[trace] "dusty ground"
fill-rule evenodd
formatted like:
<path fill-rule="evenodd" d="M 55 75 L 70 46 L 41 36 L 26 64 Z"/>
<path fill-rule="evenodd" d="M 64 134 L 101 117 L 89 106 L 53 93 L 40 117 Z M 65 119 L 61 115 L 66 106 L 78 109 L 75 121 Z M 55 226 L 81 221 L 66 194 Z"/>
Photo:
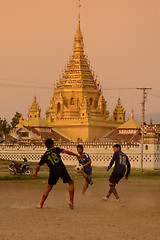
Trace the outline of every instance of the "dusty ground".
<path fill-rule="evenodd" d="M 132 180 L 127 182 L 121 181 L 117 188 L 121 197 L 121 202 L 117 203 L 113 202 L 113 196 L 108 203 L 104 202 L 100 199 L 106 192 L 108 188 L 107 182 L 96 181 L 90 188 L 85 196 L 80 195 L 83 182 L 79 181 L 75 183 L 76 190 L 75 197 L 75 210 L 70 210 L 67 205 L 68 197 L 67 186 L 60 181 L 52 191 L 43 209 L 36 209 L 35 206 L 40 200 L 42 193 L 46 186 L 46 179 L 44 183 L 22 183 L 0 182 L 0 240 L 30 240 L 28 239 L 40 240 L 100 240 L 106 239 L 111 240 L 139 240 L 143 239 L 148 240 L 160 240 L 160 180 Z"/>

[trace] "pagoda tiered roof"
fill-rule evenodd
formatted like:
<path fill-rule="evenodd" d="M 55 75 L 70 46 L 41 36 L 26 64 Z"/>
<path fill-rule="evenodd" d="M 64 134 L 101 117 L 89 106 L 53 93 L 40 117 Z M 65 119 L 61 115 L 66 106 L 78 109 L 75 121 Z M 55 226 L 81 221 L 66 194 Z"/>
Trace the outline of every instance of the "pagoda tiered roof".
<path fill-rule="evenodd" d="M 59 78 L 59 82 L 57 82 L 57 89 L 73 88 L 71 89 L 77 88 L 97 90 L 99 89 L 99 86 L 90 66 L 90 64 L 84 52 L 84 48 L 83 37 L 81 31 L 80 25 L 80 21 L 79 19 L 77 31 L 74 39 L 73 50 L 73 54 L 69 59 L 69 63 L 68 61 L 67 66 L 62 74 L 62 77 Z"/>

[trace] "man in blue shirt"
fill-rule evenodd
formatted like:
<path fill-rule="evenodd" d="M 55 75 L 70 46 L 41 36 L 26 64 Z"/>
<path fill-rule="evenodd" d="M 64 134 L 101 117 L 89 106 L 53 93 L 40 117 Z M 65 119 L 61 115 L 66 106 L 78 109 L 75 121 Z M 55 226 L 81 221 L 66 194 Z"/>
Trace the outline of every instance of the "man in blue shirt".
<path fill-rule="evenodd" d="M 109 184 L 110 188 L 108 193 L 107 196 L 103 197 L 102 199 L 105 201 L 107 201 L 113 192 L 114 196 L 115 194 L 116 201 L 119 201 L 119 196 L 116 190 L 115 186 L 124 176 L 125 173 L 125 179 L 128 180 L 128 178 L 130 171 L 130 163 L 128 158 L 126 154 L 125 154 L 121 151 L 121 147 L 119 144 L 115 144 L 113 147 L 114 151 L 114 154 L 112 159 L 108 167 L 107 168 L 107 172 L 111 168 L 114 163 L 115 163 L 113 171 L 109 179 Z M 126 165 L 127 167 L 127 173 L 126 170 Z"/>
<path fill-rule="evenodd" d="M 88 154 L 83 152 L 83 145 L 78 145 L 77 148 L 77 152 L 78 152 L 80 156 L 79 162 L 82 166 L 83 164 L 83 170 L 81 172 L 82 175 L 85 179 L 85 183 L 83 189 L 82 194 L 86 194 L 85 193 L 87 189 L 89 184 L 91 185 L 93 184 L 92 177 L 92 171 L 91 160 Z"/>

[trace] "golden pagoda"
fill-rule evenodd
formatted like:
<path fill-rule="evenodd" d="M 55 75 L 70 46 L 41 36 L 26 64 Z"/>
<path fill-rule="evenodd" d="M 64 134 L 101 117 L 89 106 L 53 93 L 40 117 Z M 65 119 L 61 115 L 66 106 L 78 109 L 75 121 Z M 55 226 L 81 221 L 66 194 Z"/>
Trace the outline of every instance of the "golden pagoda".
<path fill-rule="evenodd" d="M 41 111 L 41 110 L 37 102 L 37 99 L 35 95 L 34 98 L 34 99 L 32 104 L 28 111 L 28 113 L 27 120 L 24 120 L 22 116 L 19 120 L 19 124 L 15 127 L 19 127 L 21 125 L 28 127 L 43 128 L 48 128 L 50 127 L 48 122 L 44 119 L 40 117 Z"/>
<path fill-rule="evenodd" d="M 94 141 L 100 138 L 113 129 L 117 127 L 125 121 L 125 111 L 119 111 L 119 104 L 118 106 L 117 113 L 114 114 L 114 118 L 110 119 L 109 112 L 106 108 L 106 102 L 96 77 L 95 77 L 88 60 L 84 52 L 84 48 L 83 37 L 81 32 L 80 23 L 80 18 L 79 18 L 77 31 L 74 39 L 73 50 L 73 54 L 70 58 L 64 71 L 54 87 L 54 95 L 49 104 L 49 108 L 46 112 L 46 118 L 50 126 L 69 137 L 74 141 Z"/>
<path fill-rule="evenodd" d="M 131 118 L 127 121 L 118 127 L 119 134 L 135 134 L 141 129 L 141 125 L 138 121 L 137 122 L 134 118 L 133 108 L 131 111 Z"/>
<path fill-rule="evenodd" d="M 127 130 L 132 130 L 130 129 L 134 130 L 138 130 L 141 129 L 141 125 L 138 121 L 137 122 L 134 118 L 133 108 L 131 111 L 131 118 L 127 121 L 118 127 L 118 129 L 124 130 L 122 129 Z"/>
<path fill-rule="evenodd" d="M 118 101 L 117 106 L 116 106 L 114 111 L 113 112 L 113 119 L 118 122 L 120 123 L 124 123 L 125 121 L 125 113 L 126 113 L 122 105 L 121 106 L 121 101 L 119 96 Z"/>
<path fill-rule="evenodd" d="M 38 105 L 36 96 L 34 96 L 34 100 L 31 107 L 30 108 L 28 112 L 28 115 L 27 120 L 31 120 L 29 119 L 40 117 L 41 109 L 39 107 L 39 105 Z"/>

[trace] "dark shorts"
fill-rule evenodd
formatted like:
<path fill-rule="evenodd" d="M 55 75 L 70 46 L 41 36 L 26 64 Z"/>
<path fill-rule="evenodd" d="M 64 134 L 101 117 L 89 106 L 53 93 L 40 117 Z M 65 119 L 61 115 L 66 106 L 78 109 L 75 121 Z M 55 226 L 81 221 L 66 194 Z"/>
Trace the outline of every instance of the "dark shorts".
<path fill-rule="evenodd" d="M 72 179 L 70 175 L 66 169 L 61 169 L 63 170 L 60 170 L 56 172 L 50 172 L 48 182 L 49 185 L 56 185 L 56 184 L 60 177 L 63 181 L 63 183 L 67 183 L 71 181 L 72 181 Z"/>
<path fill-rule="evenodd" d="M 118 183 L 123 177 L 123 175 L 113 172 L 112 173 L 109 179 L 109 182 L 114 184 L 118 184 Z"/>

